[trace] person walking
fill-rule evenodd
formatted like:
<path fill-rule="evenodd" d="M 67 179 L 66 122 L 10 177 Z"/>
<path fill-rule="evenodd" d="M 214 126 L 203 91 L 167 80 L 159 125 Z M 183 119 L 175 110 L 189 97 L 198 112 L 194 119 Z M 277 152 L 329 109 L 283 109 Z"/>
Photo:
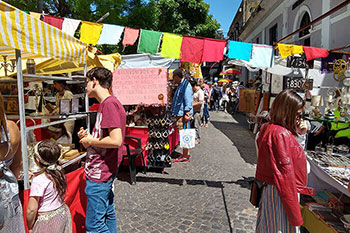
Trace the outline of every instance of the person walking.
<path fill-rule="evenodd" d="M 221 87 L 218 86 L 217 83 L 214 83 L 212 90 L 212 93 L 211 94 L 213 99 L 214 111 L 218 112 L 219 110 L 220 112 L 220 100 L 222 96 Z"/>
<path fill-rule="evenodd" d="M 181 69 L 176 69 L 173 73 L 173 82 L 178 85 L 173 98 L 171 107 L 172 115 L 177 118 L 178 125 L 178 129 L 180 129 L 191 120 L 193 113 L 193 108 L 192 104 L 193 100 L 193 94 L 191 86 L 187 79 L 186 80 Z M 189 154 L 189 149 L 183 147 L 183 152 L 180 158 L 174 159 L 173 162 L 188 162 L 190 157 Z"/>
<path fill-rule="evenodd" d="M 194 115 L 193 116 L 194 120 L 194 124 L 193 124 L 196 131 L 196 142 L 194 143 L 199 144 L 200 142 L 200 133 L 201 123 L 201 119 L 203 115 L 204 99 L 204 91 L 201 89 L 200 84 L 201 80 L 196 80 L 193 84 L 192 86 L 193 90 L 193 111 Z"/>
<path fill-rule="evenodd" d="M 112 81 L 112 74 L 107 68 L 96 67 L 88 71 L 87 76 L 87 83 L 86 90 L 88 97 L 97 99 L 100 104 L 98 110 L 95 125 L 91 135 L 86 129 L 81 128 L 78 135 L 83 146 L 87 149 L 87 153 L 85 166 L 86 182 L 85 192 L 87 196 L 86 219 L 86 232 L 106 232 L 113 233 L 117 232 L 116 218 L 114 206 L 114 196 L 112 186 L 122 159 L 123 145 L 125 134 L 126 114 L 123 106 L 115 96 L 111 96 L 109 91 Z"/>
<path fill-rule="evenodd" d="M 313 195 L 315 190 L 306 187 L 307 181 L 307 172 L 306 157 L 303 149 L 297 141 L 295 137 L 299 134 L 304 134 L 307 130 L 302 120 L 305 102 L 294 90 L 286 89 L 277 96 L 272 105 L 269 118 L 269 122 L 262 126 L 257 138 L 258 160 L 255 178 L 257 183 L 261 184 L 262 188 L 262 195 L 259 203 L 259 207 L 256 225 L 256 232 L 261 233 L 274 233 L 279 232 L 283 233 L 290 232 L 299 232 L 299 228 L 303 223 L 299 202 L 300 194 Z"/>
<path fill-rule="evenodd" d="M 56 142 L 48 140 L 44 140 L 36 144 L 34 151 L 35 161 L 42 170 L 33 179 L 31 185 L 29 202 L 27 208 L 27 216 L 26 216 L 29 233 L 43 233 L 47 232 L 58 233 L 72 233 L 72 218 L 68 207 L 64 202 L 64 196 L 66 192 L 67 185 L 63 171 L 58 160 L 61 154 L 61 149 Z"/>
<path fill-rule="evenodd" d="M 209 108 L 210 100 L 210 90 L 211 92 L 209 85 L 208 85 L 203 82 L 202 86 L 201 87 L 204 93 L 204 100 L 203 111 L 202 122 L 203 126 L 208 127 L 208 125 L 210 118 Z"/>

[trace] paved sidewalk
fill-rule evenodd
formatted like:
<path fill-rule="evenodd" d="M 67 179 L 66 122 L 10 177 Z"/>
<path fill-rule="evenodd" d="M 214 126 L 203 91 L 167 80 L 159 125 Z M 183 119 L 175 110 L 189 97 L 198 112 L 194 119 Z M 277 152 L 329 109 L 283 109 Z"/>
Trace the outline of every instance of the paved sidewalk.
<path fill-rule="evenodd" d="M 118 233 L 130 232 L 254 232 L 256 217 L 256 211 L 248 201 L 250 192 L 248 182 L 254 176 L 256 159 L 254 141 L 254 136 L 244 124 L 245 119 L 240 115 L 235 115 L 236 120 L 230 115 L 223 112 L 211 113 L 211 123 L 208 128 L 202 128 L 201 137 L 201 144 L 191 151 L 192 157 L 190 163 L 174 163 L 171 168 L 165 169 L 165 174 L 154 172 L 149 172 L 145 175 L 141 173 L 137 173 L 137 184 L 132 187 L 129 183 L 129 172 L 121 172 L 119 179 L 115 183 L 115 203 L 117 214 Z"/>

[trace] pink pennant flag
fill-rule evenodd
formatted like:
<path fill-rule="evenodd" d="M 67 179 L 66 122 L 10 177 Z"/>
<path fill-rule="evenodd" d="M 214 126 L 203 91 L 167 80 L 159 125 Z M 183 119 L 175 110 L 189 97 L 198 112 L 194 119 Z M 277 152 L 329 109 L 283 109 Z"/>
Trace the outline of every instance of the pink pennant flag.
<path fill-rule="evenodd" d="M 124 48 L 129 45 L 134 45 L 139 35 L 139 29 L 135 29 L 127 27 L 125 27 L 124 32 L 124 36 L 123 41 L 122 43 Z"/>
<path fill-rule="evenodd" d="M 203 51 L 202 62 L 217 62 L 223 60 L 224 51 L 227 42 L 223 40 L 219 40 L 207 38 L 205 38 L 204 41 L 204 46 Z"/>

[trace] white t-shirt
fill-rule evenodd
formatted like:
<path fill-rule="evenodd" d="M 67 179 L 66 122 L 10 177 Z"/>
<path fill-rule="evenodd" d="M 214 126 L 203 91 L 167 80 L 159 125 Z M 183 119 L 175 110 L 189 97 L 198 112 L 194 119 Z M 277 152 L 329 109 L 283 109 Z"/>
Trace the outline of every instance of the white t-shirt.
<path fill-rule="evenodd" d="M 195 114 L 196 113 L 198 113 L 199 111 L 200 113 L 204 106 L 204 92 L 200 87 L 198 90 L 193 93 L 193 103 L 203 102 L 201 106 L 198 106 L 193 109 Z"/>

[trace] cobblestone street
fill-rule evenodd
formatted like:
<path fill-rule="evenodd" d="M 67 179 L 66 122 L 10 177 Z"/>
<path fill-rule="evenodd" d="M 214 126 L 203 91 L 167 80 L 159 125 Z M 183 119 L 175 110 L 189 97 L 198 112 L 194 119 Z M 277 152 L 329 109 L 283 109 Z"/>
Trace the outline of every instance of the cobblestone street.
<path fill-rule="evenodd" d="M 249 181 L 254 176 L 256 160 L 254 140 L 254 136 L 245 124 L 245 118 L 240 114 L 233 116 L 223 112 L 215 113 L 211 112 L 211 122 L 208 128 L 202 128 L 201 137 L 201 144 L 191 151 L 192 157 L 190 163 L 174 163 L 171 168 L 165 169 L 165 173 L 150 171 L 145 175 L 140 172 L 137 175 L 137 185 L 131 186 L 129 182 L 129 174 L 126 170 L 121 172 L 115 184 L 115 203 L 117 214 L 118 232 L 235 232 L 254 232 L 256 216 L 256 211 L 249 202 Z"/>

